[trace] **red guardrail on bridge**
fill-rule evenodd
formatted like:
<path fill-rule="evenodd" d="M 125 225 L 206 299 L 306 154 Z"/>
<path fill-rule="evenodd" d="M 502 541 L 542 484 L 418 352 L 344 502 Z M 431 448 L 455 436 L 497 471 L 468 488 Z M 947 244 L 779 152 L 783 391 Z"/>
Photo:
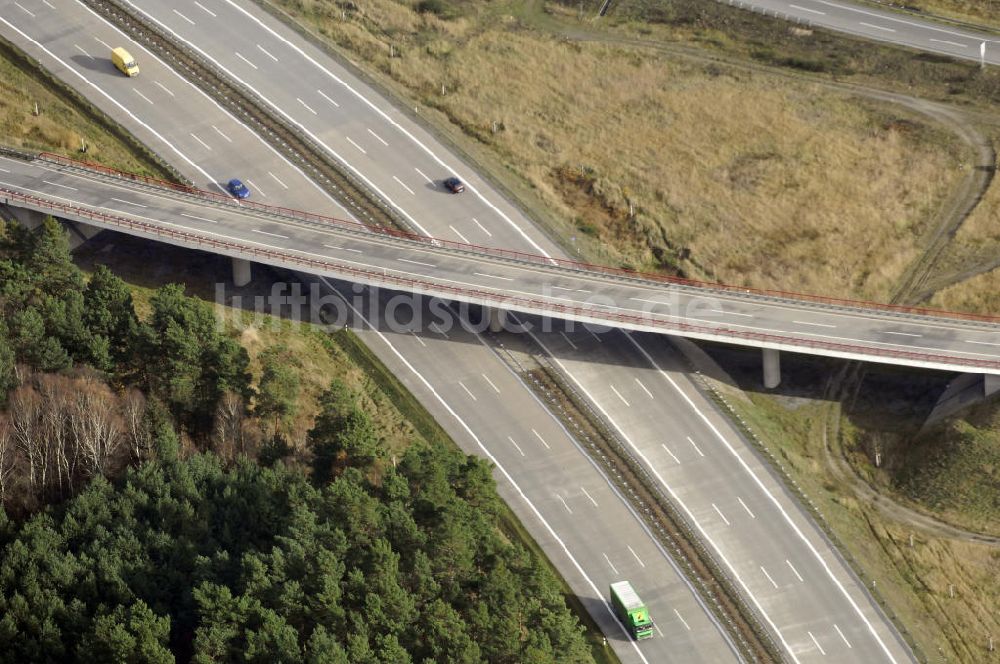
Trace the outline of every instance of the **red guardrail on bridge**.
<path fill-rule="evenodd" d="M 839 307 L 1000 324 L 1000 317 L 919 307 L 887 304 L 786 291 L 750 288 L 616 268 L 565 259 L 547 257 L 531 253 L 483 246 L 436 238 L 390 229 L 370 227 L 360 223 L 303 211 L 249 201 L 238 201 L 230 196 L 184 185 L 179 185 L 154 178 L 127 173 L 101 165 L 76 160 L 51 153 L 43 153 L 38 156 L 49 161 L 94 171 L 129 181 L 137 181 L 204 198 L 235 207 L 241 206 L 278 216 L 339 226 L 444 247 L 544 265 L 551 265 L 607 275 L 646 280 L 657 283 L 724 292 L 739 295 L 749 295 L 822 304 Z"/>
<path fill-rule="evenodd" d="M 730 329 L 723 326 L 717 328 L 663 320 L 652 317 L 538 300 L 525 297 L 504 295 L 491 291 L 438 284 L 423 280 L 389 275 L 384 272 L 343 265 L 336 262 L 298 256 L 286 251 L 255 247 L 244 244 L 205 237 L 192 232 L 165 228 L 158 225 L 58 202 L 1 188 L 5 203 L 20 202 L 41 207 L 55 214 L 62 212 L 151 235 L 185 241 L 187 245 L 193 244 L 200 248 L 234 250 L 258 261 L 262 258 L 311 270 L 333 271 L 344 277 L 362 277 L 367 281 L 405 290 L 420 289 L 433 292 L 443 297 L 454 296 L 495 302 L 505 308 L 544 312 L 548 315 L 562 316 L 571 315 L 598 318 L 607 323 L 622 323 L 655 328 L 665 332 L 712 335 L 718 337 L 755 341 L 759 343 L 790 346 L 800 349 L 812 348 L 854 355 L 903 359 L 912 361 L 982 369 L 1000 370 L 1000 361 L 982 361 L 969 358 L 825 341 Z"/>

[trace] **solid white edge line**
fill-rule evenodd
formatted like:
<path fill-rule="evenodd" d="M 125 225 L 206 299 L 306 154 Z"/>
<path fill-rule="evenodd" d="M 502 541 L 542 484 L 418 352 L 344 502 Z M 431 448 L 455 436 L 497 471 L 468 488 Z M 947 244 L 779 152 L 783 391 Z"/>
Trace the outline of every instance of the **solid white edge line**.
<path fill-rule="evenodd" d="M 595 596 L 603 599 L 604 596 L 560 537 L 534 504 L 529 499 L 511 475 L 470 427 L 428 381 L 395 347 L 380 330 L 375 329 L 359 310 L 354 308 L 348 300 L 323 277 L 319 278 L 336 293 L 355 314 L 376 335 L 431 394 L 472 439 L 486 457 L 508 482 L 553 539 L 560 547 L 580 575 L 590 587 Z M 631 642 L 631 636 L 607 601 L 603 603 L 609 615 L 619 627 L 623 636 Z M 631 643 L 636 655 L 646 664 L 650 663 L 639 649 L 636 643 Z"/>
<path fill-rule="evenodd" d="M 690 407 L 730 452 L 744 470 L 753 480 L 758 487 L 777 509 L 786 522 L 814 556 L 838 589 L 847 600 L 855 612 L 859 616 L 890 662 L 896 663 L 896 660 L 867 617 L 841 582 L 832 571 L 823 557 L 788 514 L 780 503 L 739 453 L 728 440 L 676 382 L 628 332 L 623 332 L 637 349 L 645 356 L 647 360 L 671 385 Z M 788 647 L 782 637 L 782 642 Z M 766 619 L 770 621 L 765 612 Z M 798 659 L 792 654 L 793 659 Z"/>

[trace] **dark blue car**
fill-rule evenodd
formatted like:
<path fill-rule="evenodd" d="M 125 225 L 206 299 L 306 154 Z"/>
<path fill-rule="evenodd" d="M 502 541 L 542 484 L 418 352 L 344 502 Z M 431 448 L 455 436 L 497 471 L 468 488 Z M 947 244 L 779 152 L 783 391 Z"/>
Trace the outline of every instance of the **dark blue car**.
<path fill-rule="evenodd" d="M 250 190 L 240 179 L 232 179 L 228 182 L 227 187 L 228 191 L 235 197 L 239 199 L 247 199 L 250 195 Z"/>

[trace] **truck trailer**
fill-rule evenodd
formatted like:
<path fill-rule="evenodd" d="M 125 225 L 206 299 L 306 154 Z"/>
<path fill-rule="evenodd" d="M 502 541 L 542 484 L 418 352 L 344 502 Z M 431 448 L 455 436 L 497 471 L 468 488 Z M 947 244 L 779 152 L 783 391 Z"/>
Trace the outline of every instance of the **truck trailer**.
<path fill-rule="evenodd" d="M 628 581 L 622 581 L 611 584 L 610 591 L 613 607 L 618 617 L 625 625 L 634 639 L 640 640 L 652 637 L 654 626 L 648 610 Z"/>

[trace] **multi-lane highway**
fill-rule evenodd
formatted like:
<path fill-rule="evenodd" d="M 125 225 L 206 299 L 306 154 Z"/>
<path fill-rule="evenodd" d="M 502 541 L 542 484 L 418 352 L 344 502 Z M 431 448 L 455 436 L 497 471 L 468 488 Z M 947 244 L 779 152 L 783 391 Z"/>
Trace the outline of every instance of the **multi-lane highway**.
<path fill-rule="evenodd" d="M 910 14 L 839 1 L 821 0 L 722 0 L 727 4 L 739 7 L 756 8 L 778 18 L 825 28 L 873 40 L 886 42 L 919 50 L 939 53 L 993 65 L 1000 64 L 1000 36 L 971 28 L 940 23 Z"/>
<path fill-rule="evenodd" d="M 793 661 L 902 662 L 912 656 L 822 535 L 729 424 L 694 387 L 657 338 L 599 335 L 578 329 L 537 334 L 576 385 L 606 417 L 659 480 L 740 587 Z M 728 642 L 622 501 L 551 416 L 473 333 L 428 329 L 419 334 L 361 329 L 362 336 L 466 448 L 496 462 L 500 489 L 604 628 L 626 661 L 729 661 L 736 658 Z M 136 4 L 243 84 L 339 158 L 428 235 L 551 256 L 561 255 L 524 217 L 437 142 L 336 62 L 247 2 L 205 1 Z M 343 214 L 314 186 L 259 141 L 187 83 L 73 0 L 4 0 L 0 2 L 0 31 L 80 90 L 203 187 L 237 176 L 247 178 L 260 200 L 337 215 Z M 665 636 L 636 646 L 621 640 L 603 602 L 608 581 L 623 578 L 652 591 L 653 611 Z M 97 49 L 122 42 L 139 58 L 144 74 L 133 81 L 118 76 Z M 437 182 L 454 172 L 471 184 L 466 196 L 448 196 Z M 145 215 L 153 209 L 128 205 L 140 202 L 117 194 L 106 208 Z M 199 232 L 211 231 L 221 223 L 204 214 L 200 220 Z M 79 193 L 68 189 L 58 194 L 71 199 Z M 254 230 L 293 236 L 262 226 Z M 254 233 L 267 243 L 282 239 Z"/>
<path fill-rule="evenodd" d="M 685 285 L 523 253 L 371 232 L 361 225 L 261 206 L 249 206 L 222 195 L 182 192 L 107 175 L 53 157 L 25 161 L 5 157 L 6 177 L 0 181 L 7 194 L 23 206 L 104 227 L 320 275 L 492 307 L 632 330 L 662 332 L 699 339 L 944 370 L 968 370 L 1000 374 L 1000 326 L 995 321 L 909 314 L 890 308 L 863 308 L 825 301 L 761 295 L 738 289 Z"/>

